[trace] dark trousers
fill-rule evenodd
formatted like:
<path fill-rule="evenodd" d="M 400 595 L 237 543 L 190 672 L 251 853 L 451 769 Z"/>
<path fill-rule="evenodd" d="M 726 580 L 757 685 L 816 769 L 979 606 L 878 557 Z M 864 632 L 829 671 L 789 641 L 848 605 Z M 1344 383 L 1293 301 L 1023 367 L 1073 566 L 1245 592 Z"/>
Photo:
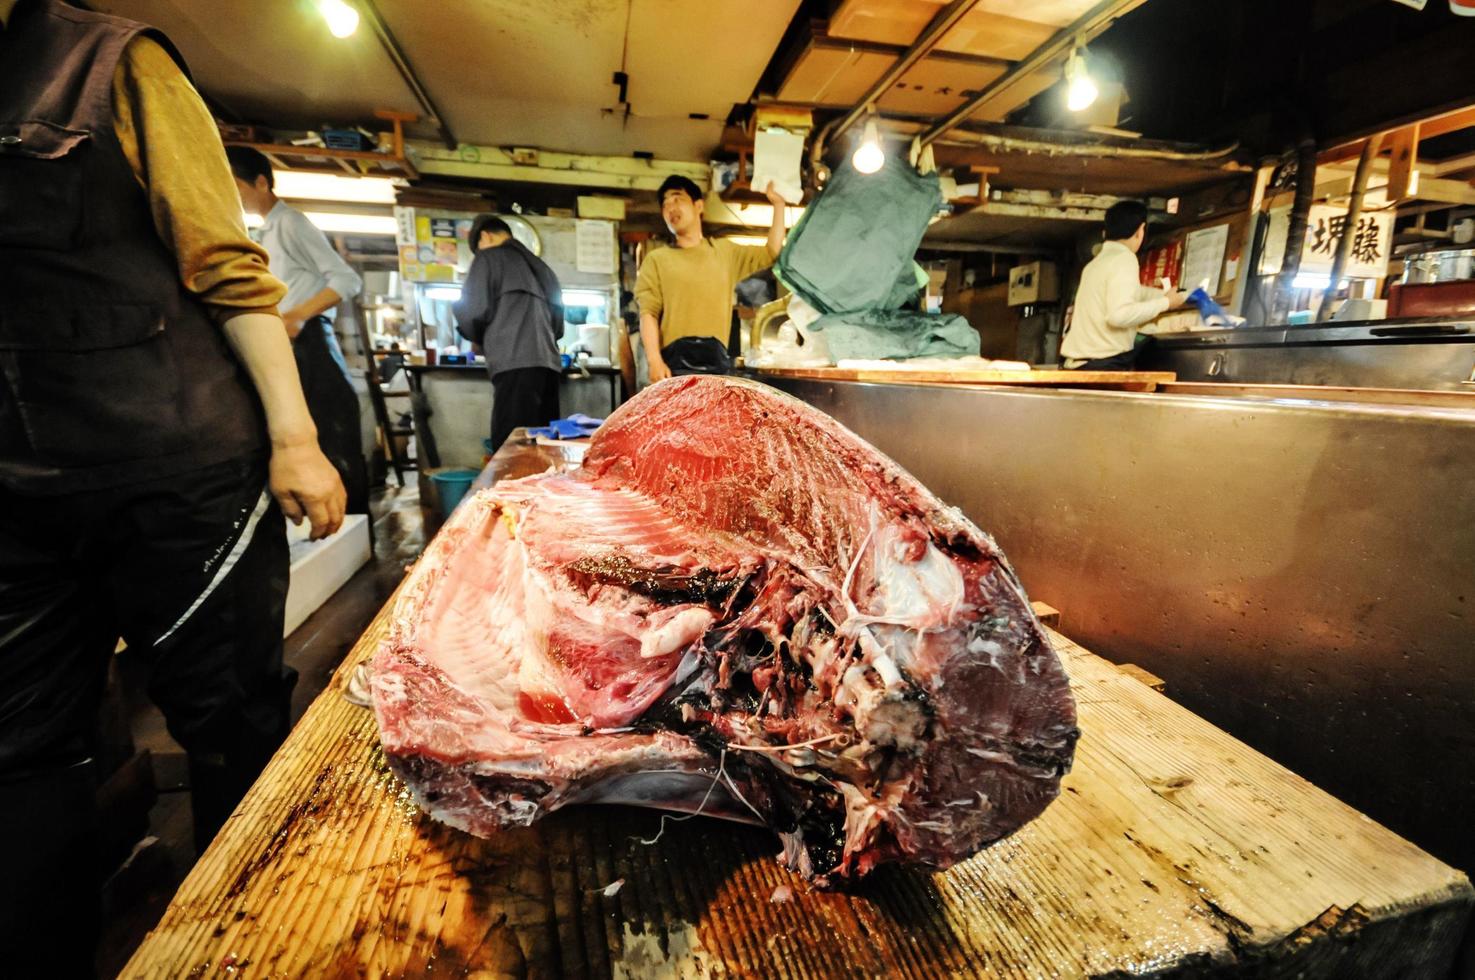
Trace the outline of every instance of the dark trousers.
<path fill-rule="evenodd" d="M 502 371 L 492 375 L 493 395 L 490 438 L 491 452 L 495 453 L 515 428 L 522 426 L 532 427 L 545 425 L 561 416 L 559 405 L 559 384 L 562 373 L 548 368 L 522 368 Z"/>
<path fill-rule="evenodd" d="M 1110 357 L 1087 360 L 1075 368 L 1067 368 L 1071 370 L 1096 371 L 1134 371 L 1137 358 L 1137 350 L 1133 349 Z"/>
<path fill-rule="evenodd" d="M 109 659 L 120 636 L 147 668 L 149 695 L 163 711 L 170 732 L 189 754 L 197 846 L 208 843 L 285 736 L 290 722 L 289 697 L 296 673 L 282 666 L 282 633 L 289 564 L 283 519 L 267 488 L 265 459 L 217 465 L 171 478 L 108 490 L 29 497 L 0 488 L 0 840 L 7 885 L 0 889 L 0 959 L 15 976 L 68 976 L 89 974 L 97 930 L 99 871 L 95 845 L 93 735 Z M 60 926 L 66 933 L 65 943 L 37 941 Z"/>
<path fill-rule="evenodd" d="M 360 420 L 360 406 L 330 320 L 319 315 L 306 322 L 293 343 L 294 355 L 308 408 L 318 431 L 320 448 L 339 473 L 345 487 L 348 513 L 368 513 L 368 477 Z"/>

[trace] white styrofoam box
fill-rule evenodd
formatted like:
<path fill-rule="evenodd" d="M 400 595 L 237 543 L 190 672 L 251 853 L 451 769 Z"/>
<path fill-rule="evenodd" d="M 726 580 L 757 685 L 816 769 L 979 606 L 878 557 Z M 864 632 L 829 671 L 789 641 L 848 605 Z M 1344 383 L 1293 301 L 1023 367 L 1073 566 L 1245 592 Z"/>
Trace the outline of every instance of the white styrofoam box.
<path fill-rule="evenodd" d="M 330 537 L 314 542 L 307 540 L 309 525 L 305 520 L 298 526 L 287 524 L 291 559 L 284 631 L 284 636 L 289 635 L 346 583 L 353 574 L 372 558 L 368 515 L 351 513 L 345 517 L 342 527 Z"/>

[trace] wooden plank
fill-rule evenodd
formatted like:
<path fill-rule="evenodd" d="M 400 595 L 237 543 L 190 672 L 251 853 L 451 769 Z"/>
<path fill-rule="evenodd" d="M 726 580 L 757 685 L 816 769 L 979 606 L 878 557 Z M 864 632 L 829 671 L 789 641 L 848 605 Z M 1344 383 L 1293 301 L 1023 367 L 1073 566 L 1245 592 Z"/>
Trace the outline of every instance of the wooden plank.
<path fill-rule="evenodd" d="M 1391 203 L 1400 203 L 1411 197 L 1411 187 L 1420 137 L 1418 124 L 1391 132 L 1385 138 L 1390 157 L 1386 195 Z"/>
<path fill-rule="evenodd" d="M 1135 664 L 1116 664 L 1118 670 L 1125 675 L 1143 684 L 1160 693 L 1166 690 L 1166 682 L 1161 678 Z"/>
<path fill-rule="evenodd" d="M 1042 601 L 1032 601 L 1031 606 L 1033 611 L 1042 624 L 1056 630 L 1060 629 L 1060 611 Z"/>
<path fill-rule="evenodd" d="M 775 864 L 775 838 L 765 831 L 704 820 L 670 823 L 652 846 L 661 821 L 655 812 L 611 807 L 568 808 L 530 828 L 480 841 L 429 820 L 386 767 L 371 714 L 336 693 L 353 666 L 370 656 L 387 630 L 386 606 L 181 887 L 162 919 L 125 968 L 123 977 L 456 975 L 664 977 L 1091 977 L 1252 970 L 1258 975 L 1393 977 L 1448 975 L 1475 896 L 1465 877 L 1056 633 L 1051 634 L 1072 678 L 1083 730 L 1075 765 L 1057 802 L 1021 832 L 945 873 L 884 869 L 850 892 L 817 892 Z"/>
<path fill-rule="evenodd" d="M 763 368 L 757 373 L 768 376 L 797 379 L 883 383 L 1002 385 L 1018 386 L 1113 387 L 1127 390 L 1152 391 L 1157 385 L 1175 381 L 1177 376 L 1173 372 L 1057 370 L 968 370 L 944 371 L 899 369 L 893 370 L 823 368 L 791 369 Z"/>

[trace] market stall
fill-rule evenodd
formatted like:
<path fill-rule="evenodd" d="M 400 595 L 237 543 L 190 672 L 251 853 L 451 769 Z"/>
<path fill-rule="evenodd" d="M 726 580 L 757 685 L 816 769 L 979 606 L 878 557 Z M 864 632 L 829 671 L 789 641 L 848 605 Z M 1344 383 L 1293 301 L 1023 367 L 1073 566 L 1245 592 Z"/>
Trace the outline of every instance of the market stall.
<path fill-rule="evenodd" d="M 0 658 L 9 666 L 0 760 L 14 886 L 0 906 L 0 961 L 34 975 L 30 916 L 60 916 L 81 937 L 57 971 L 150 976 L 983 977 L 1267 976 L 1444 978 L 1474 971 L 1475 647 L 1475 161 L 1475 0 L 1252 0 L 1216 5 L 1144 0 L 751 0 L 741 8 L 704 3 L 423 4 L 395 0 L 197 6 L 163 0 L 0 0 L 0 260 L 17 285 L 0 298 Z M 320 342 L 369 403 L 312 398 L 310 343 Z M 358 430 L 363 440 L 371 487 L 334 455 L 350 504 L 313 446 Z M 123 632 L 131 649 L 95 747 L 97 670 Z M 277 513 L 308 516 L 282 555 Z M 108 855 L 90 860 L 98 814 Z"/>

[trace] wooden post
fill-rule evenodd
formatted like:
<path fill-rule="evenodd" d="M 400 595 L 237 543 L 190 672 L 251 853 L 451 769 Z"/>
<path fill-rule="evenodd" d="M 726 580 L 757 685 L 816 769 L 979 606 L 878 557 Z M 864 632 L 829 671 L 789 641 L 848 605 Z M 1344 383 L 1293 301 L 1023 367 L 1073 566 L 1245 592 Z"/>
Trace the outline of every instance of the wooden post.
<path fill-rule="evenodd" d="M 1351 255 L 1359 220 L 1362 216 L 1365 193 L 1373 162 L 1379 155 L 1382 140 L 1381 135 L 1373 135 L 1365 143 L 1355 172 L 1347 215 L 1330 274 L 1330 280 L 1317 313 L 1317 321 L 1322 322 L 1330 318 L 1332 301 Z"/>
<path fill-rule="evenodd" d="M 1297 144 L 1297 160 L 1296 191 L 1290 218 L 1282 267 L 1277 280 L 1270 319 L 1271 323 L 1284 323 L 1289 315 L 1294 281 L 1299 273 L 1307 230 L 1309 213 L 1314 196 L 1317 162 L 1317 146 L 1313 137 L 1306 135 Z"/>
<path fill-rule="evenodd" d="M 1413 190 L 1413 178 L 1420 138 L 1420 126 L 1416 124 L 1389 134 L 1390 164 L 1388 179 L 1387 196 L 1390 204 L 1400 203 L 1411 197 Z"/>
<path fill-rule="evenodd" d="M 1229 310 L 1232 314 L 1250 318 L 1255 304 L 1259 301 L 1262 311 L 1268 313 L 1268 308 L 1262 299 L 1263 288 L 1260 273 L 1268 212 L 1266 208 L 1267 192 L 1275 171 L 1275 166 L 1268 165 L 1258 168 L 1248 214 L 1248 218 L 1241 248 L 1241 268 Z"/>

